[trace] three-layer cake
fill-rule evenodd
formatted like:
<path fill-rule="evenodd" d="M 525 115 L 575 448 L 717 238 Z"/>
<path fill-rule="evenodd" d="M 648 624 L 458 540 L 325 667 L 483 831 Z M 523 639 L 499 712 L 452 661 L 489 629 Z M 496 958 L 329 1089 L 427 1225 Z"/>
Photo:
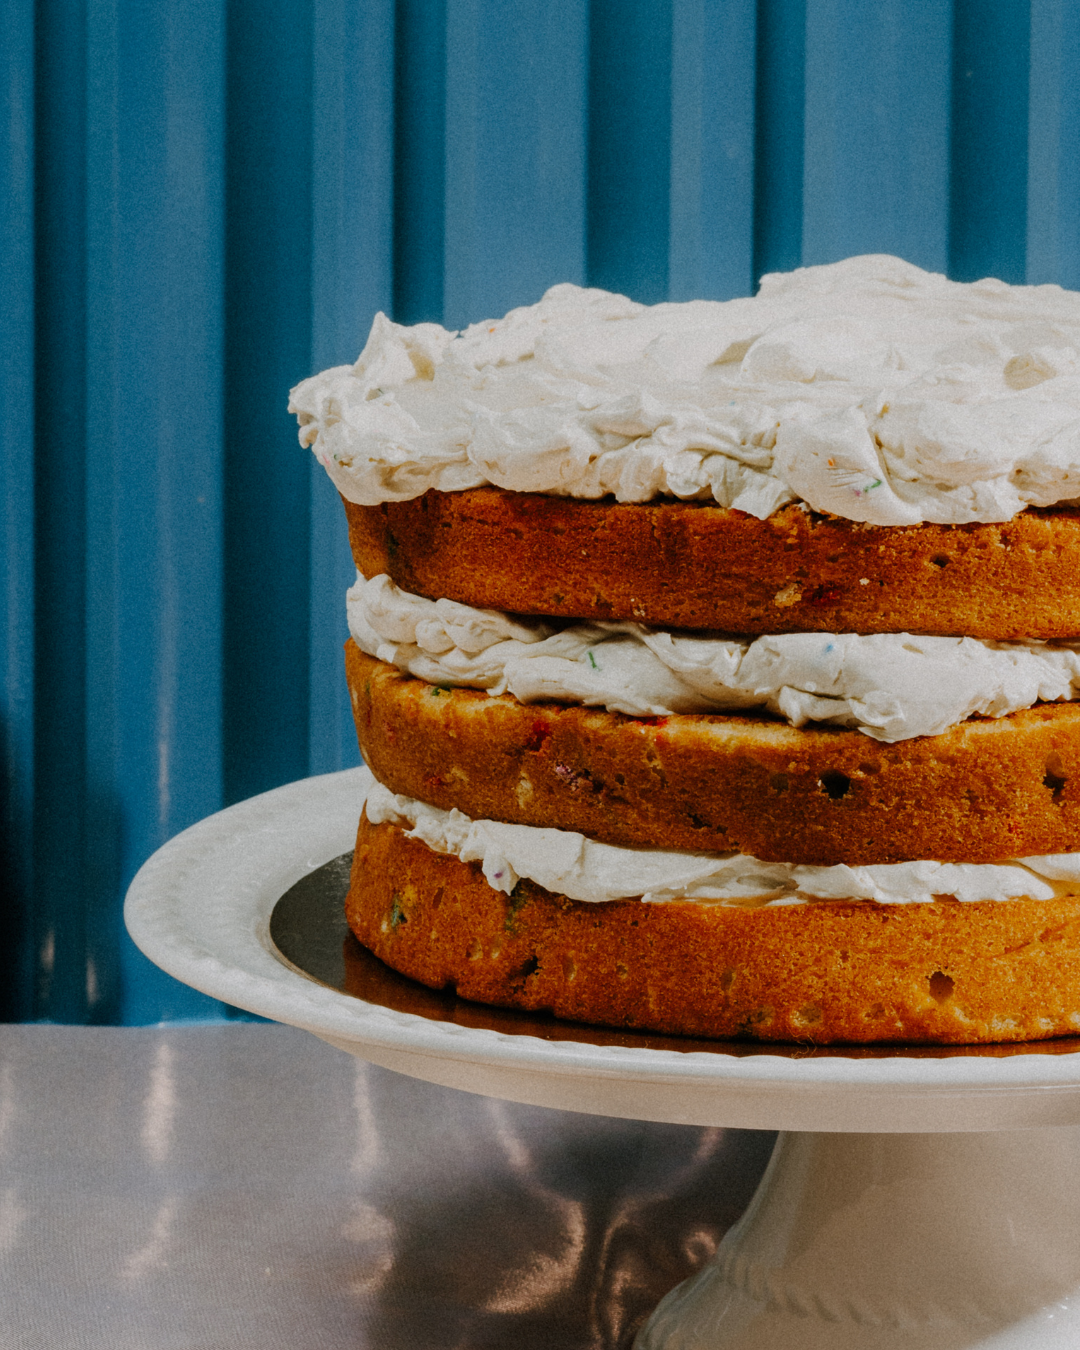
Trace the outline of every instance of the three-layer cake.
<path fill-rule="evenodd" d="M 892 258 L 871 257 L 764 279 L 756 299 L 647 307 L 603 292 L 557 286 L 538 304 L 454 335 L 434 324 L 402 329 L 379 316 L 357 365 L 324 372 L 292 392 L 302 431 L 344 496 L 359 579 L 349 595 L 348 676 L 361 750 L 379 782 L 361 820 L 347 911 L 355 935 L 394 969 L 466 997 L 598 1023 L 704 1035 L 803 1040 L 1018 1040 L 1080 1031 L 1080 621 L 1080 315 L 1080 297 L 1053 287 L 961 286 Z"/>

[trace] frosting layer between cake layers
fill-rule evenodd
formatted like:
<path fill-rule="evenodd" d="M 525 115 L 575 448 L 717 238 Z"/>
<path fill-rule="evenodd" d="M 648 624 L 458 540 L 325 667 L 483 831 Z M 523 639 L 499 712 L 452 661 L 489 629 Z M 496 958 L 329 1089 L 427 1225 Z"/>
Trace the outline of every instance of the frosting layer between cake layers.
<path fill-rule="evenodd" d="M 886 525 L 1007 521 L 1025 508 L 1072 500 L 1080 493 L 1080 297 L 1055 286 L 1011 287 L 994 279 L 962 285 L 892 257 L 870 256 L 764 277 L 756 298 L 647 306 L 601 291 L 556 285 L 538 303 L 454 334 L 432 323 L 404 329 L 379 315 L 360 359 L 305 380 L 293 390 L 290 407 L 301 418 L 301 443 L 311 446 L 346 499 L 366 505 L 493 484 L 516 491 L 645 502 L 659 496 L 715 501 L 763 519 L 794 499 L 846 519 Z"/>
<path fill-rule="evenodd" d="M 546 700 L 601 707 L 635 717 L 766 709 L 798 727 L 814 721 L 855 728 L 876 740 L 889 743 L 940 733 L 976 714 L 996 718 L 1041 702 L 1072 700 L 1080 696 L 1080 644 L 1004 643 L 909 634 L 795 633 L 744 639 L 650 629 L 633 622 L 573 624 L 557 630 L 542 622 L 444 600 L 434 601 L 402 591 L 385 576 L 358 579 L 346 597 L 350 632 L 359 649 L 433 685 L 466 687 L 511 694 L 523 704 Z"/>
<path fill-rule="evenodd" d="M 952 864 L 927 860 L 888 865 L 814 867 L 784 863 L 766 863 L 736 852 L 724 855 L 616 847 L 597 842 L 575 832 L 485 820 L 473 821 L 457 810 L 446 811 L 394 793 L 377 783 L 368 794 L 365 810 L 372 825 L 388 823 L 407 827 L 407 837 L 418 839 L 439 854 L 450 854 L 464 862 L 479 862 L 489 886 L 508 895 L 523 877 L 554 894 L 582 902 L 601 903 L 636 897 L 651 903 L 686 899 L 733 904 L 789 904 L 820 900 L 870 900 L 883 904 L 932 903 L 946 896 L 962 902 L 1003 901 L 1023 897 L 1041 901 L 1080 891 L 1080 853 L 1016 859 L 990 864 Z"/>

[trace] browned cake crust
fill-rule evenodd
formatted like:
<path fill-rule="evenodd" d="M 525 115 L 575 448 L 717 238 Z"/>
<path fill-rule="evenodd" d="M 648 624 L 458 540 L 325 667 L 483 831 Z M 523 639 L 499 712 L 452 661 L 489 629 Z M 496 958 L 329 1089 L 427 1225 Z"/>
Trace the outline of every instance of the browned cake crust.
<path fill-rule="evenodd" d="M 911 859 L 981 862 L 1010 857 L 1080 851 L 1080 704 L 1043 704 L 999 720 L 971 720 L 941 735 L 885 745 L 852 730 L 792 728 L 784 723 L 746 716 L 674 716 L 664 719 L 637 719 L 606 711 L 551 704 L 522 705 L 511 696 L 491 697 L 481 691 L 432 687 L 360 652 L 351 641 L 345 646 L 348 680 L 361 751 L 378 778 L 396 792 L 474 817 L 575 830 L 607 843 L 700 851 L 741 851 L 766 860 L 828 865 L 885 863 Z"/>
<path fill-rule="evenodd" d="M 522 613 L 601 619 L 630 618 L 653 624 L 751 634 L 809 630 L 865 633 L 907 631 L 1001 639 L 1070 637 L 1080 633 L 1080 511 L 1070 509 L 1026 510 L 1007 523 L 945 526 L 880 527 L 815 515 L 790 505 L 766 520 L 705 503 L 615 504 L 482 488 L 452 493 L 431 491 L 416 499 L 367 507 L 345 502 L 354 558 L 364 576 L 386 573 L 402 588 L 420 595 Z"/>
<path fill-rule="evenodd" d="M 893 906 L 840 902 L 749 909 L 682 902 L 657 904 L 623 901 L 597 905 L 571 901 L 523 881 L 509 897 L 489 887 L 478 864 L 436 854 L 392 824 L 373 826 L 361 818 L 346 913 L 357 939 L 394 969 L 436 989 L 452 985 L 462 997 L 597 1024 L 703 1036 L 770 1040 L 975 1042 L 1038 1039 L 1080 1030 L 1080 897 L 963 904 L 953 901 Z"/>

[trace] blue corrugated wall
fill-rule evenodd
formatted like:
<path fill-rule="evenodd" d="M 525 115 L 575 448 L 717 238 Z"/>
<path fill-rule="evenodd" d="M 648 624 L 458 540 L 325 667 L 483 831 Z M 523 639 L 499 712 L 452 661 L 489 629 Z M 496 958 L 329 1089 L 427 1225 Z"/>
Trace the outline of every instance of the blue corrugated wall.
<path fill-rule="evenodd" d="M 338 501 L 297 442 L 285 405 L 288 387 L 315 369 L 355 359 L 375 310 L 458 326 L 533 300 L 558 279 L 603 285 L 646 301 L 748 294 L 763 271 L 888 250 L 963 280 L 983 276 L 1080 286 L 1080 6 L 1073 0 L 365 0 L 10 0 L 1 7 L 0 312 L 3 845 L 0 921 L 0 1017 L 138 1023 L 228 1011 L 155 971 L 122 934 L 120 896 L 139 863 L 172 834 L 222 805 L 297 777 L 356 762 L 339 671 L 349 559 Z"/>

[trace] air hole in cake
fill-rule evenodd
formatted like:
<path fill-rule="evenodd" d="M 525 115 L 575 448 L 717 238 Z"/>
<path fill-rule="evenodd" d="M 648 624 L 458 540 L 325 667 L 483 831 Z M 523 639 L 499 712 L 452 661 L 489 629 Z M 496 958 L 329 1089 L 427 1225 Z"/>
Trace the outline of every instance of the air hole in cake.
<path fill-rule="evenodd" d="M 838 958 L 841 963 L 845 963 L 849 961 L 850 957 L 850 951 L 843 949 L 838 952 Z"/>
<path fill-rule="evenodd" d="M 1046 772 L 1042 784 L 1051 792 L 1053 801 L 1056 805 L 1061 802 L 1067 779 L 1060 756 L 1054 751 L 1047 757 L 1045 766 Z"/>
<path fill-rule="evenodd" d="M 720 990 L 725 993 L 729 992 L 734 981 L 736 972 L 732 969 L 728 969 L 723 971 L 720 977 Z"/>
<path fill-rule="evenodd" d="M 537 719 L 532 725 L 524 743 L 524 748 L 528 751 L 536 753 L 541 750 L 551 735 L 551 730 L 544 721 Z"/>
<path fill-rule="evenodd" d="M 577 971 L 576 965 L 574 961 L 571 957 L 565 957 L 563 963 L 563 968 L 564 976 L 567 982 L 571 982 L 575 979 Z"/>
<path fill-rule="evenodd" d="M 938 971 L 929 977 L 928 985 L 930 994 L 938 1003 L 944 1003 L 952 997 L 954 990 L 954 980 L 942 972 Z"/>
<path fill-rule="evenodd" d="M 482 947 L 478 940 L 473 939 L 469 944 L 466 950 L 467 960 L 474 961 L 478 959 L 482 956 Z"/>
<path fill-rule="evenodd" d="M 874 1003 L 865 1012 L 864 1017 L 868 1020 L 877 1020 L 885 1016 L 885 1007 L 880 1003 Z"/>
<path fill-rule="evenodd" d="M 518 977 L 524 980 L 532 976 L 537 970 L 539 966 L 539 960 L 535 955 L 528 958 L 519 969 L 517 973 Z"/>
<path fill-rule="evenodd" d="M 440 886 L 435 892 L 432 898 L 431 907 L 437 910 L 440 906 L 444 896 L 445 888 Z"/>
<path fill-rule="evenodd" d="M 848 793 L 851 781 L 849 777 L 836 770 L 827 770 L 819 777 L 819 783 L 831 799 L 835 800 L 842 798 Z"/>
<path fill-rule="evenodd" d="M 937 555 L 932 560 L 932 565 L 938 568 L 944 568 L 948 566 L 951 560 L 947 555 Z"/>
<path fill-rule="evenodd" d="M 822 1019 L 822 1012 L 820 1008 L 815 1005 L 810 1005 L 796 1011 L 794 1020 L 800 1024 L 809 1026 L 820 1023 Z"/>
<path fill-rule="evenodd" d="M 511 891 L 507 901 L 507 912 L 504 926 L 507 931 L 513 931 L 516 927 L 519 914 L 523 907 L 528 903 L 529 895 L 527 885 L 519 879 Z"/>
<path fill-rule="evenodd" d="M 703 830 L 707 828 L 707 823 L 699 816 L 697 814 L 691 813 L 689 818 L 693 828 L 697 830 Z"/>
<path fill-rule="evenodd" d="M 789 785 L 789 780 L 787 775 L 779 773 L 775 773 L 770 776 L 770 787 L 775 791 L 779 793 L 787 790 Z"/>
<path fill-rule="evenodd" d="M 627 979 L 629 974 L 628 968 L 623 962 L 618 962 L 616 965 L 616 976 L 621 980 Z"/>
<path fill-rule="evenodd" d="M 751 1014 L 748 1020 L 753 1025 L 766 1025 L 772 1022 L 774 1018 L 774 1009 L 770 1006 L 765 1006 L 758 1009 Z"/>
<path fill-rule="evenodd" d="M 873 762 L 864 762 L 859 765 L 859 772 L 865 775 L 875 775 L 880 773 L 880 764 Z"/>

